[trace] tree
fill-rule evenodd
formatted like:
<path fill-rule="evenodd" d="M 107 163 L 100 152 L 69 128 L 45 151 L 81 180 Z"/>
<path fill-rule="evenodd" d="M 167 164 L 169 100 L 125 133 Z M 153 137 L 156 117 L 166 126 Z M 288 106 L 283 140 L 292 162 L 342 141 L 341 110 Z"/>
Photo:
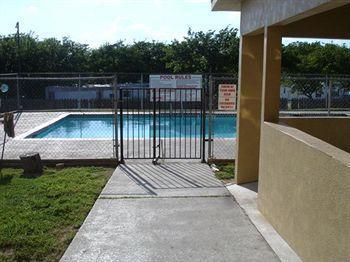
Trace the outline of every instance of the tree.
<path fill-rule="evenodd" d="M 300 42 L 295 42 L 283 47 L 282 58 L 282 65 L 283 71 L 288 73 L 317 74 L 350 74 L 350 51 L 348 47 L 332 44 L 323 44 L 319 42 L 312 43 Z"/>
<path fill-rule="evenodd" d="M 190 72 L 199 73 L 203 72 L 228 73 L 238 73 L 238 67 L 239 45 L 239 39 L 237 35 L 237 29 L 225 28 L 218 32 L 214 31 L 202 32 L 204 31 L 193 32 L 190 28 L 187 35 L 183 41 L 175 40 L 168 46 L 165 59 L 166 61 L 166 68 L 175 73 L 181 73 Z"/>
<path fill-rule="evenodd" d="M 23 72 L 60 72 L 83 71 L 88 70 L 88 65 L 89 49 L 87 45 L 77 43 L 67 38 L 64 38 L 60 41 L 54 38 L 40 40 L 32 33 L 20 35 L 20 53 L 22 69 Z M 0 58 L 2 62 L 0 65 L 0 72 L 3 73 L 17 72 L 18 68 L 17 63 L 17 49 L 16 40 L 14 35 L 8 36 L 0 36 Z"/>
<path fill-rule="evenodd" d="M 313 99 L 313 95 L 317 93 L 321 93 L 323 89 L 324 85 L 324 79 L 317 78 L 313 79 L 296 77 L 288 77 L 288 76 L 283 78 L 282 86 L 289 87 L 293 93 L 296 93 L 304 95 L 309 99 Z"/>
<path fill-rule="evenodd" d="M 323 44 L 319 42 L 312 43 L 300 42 L 296 42 L 283 47 L 282 60 L 282 70 L 287 73 L 300 74 L 309 74 L 318 75 L 323 74 L 319 80 L 316 75 L 314 79 L 286 78 L 283 84 L 292 87 L 292 92 L 296 92 L 302 94 L 311 99 L 315 93 L 321 93 L 325 85 L 325 79 L 322 77 L 326 74 L 350 74 L 350 51 L 347 47 L 333 44 Z"/>
<path fill-rule="evenodd" d="M 22 66 L 22 72 L 115 72 L 176 73 L 227 73 L 234 74 L 238 73 L 239 49 L 239 38 L 237 29 L 229 27 L 218 31 L 196 32 L 189 29 L 186 37 L 182 40 L 174 40 L 170 43 L 138 41 L 130 44 L 120 41 L 113 43 L 107 43 L 97 48 L 93 49 L 87 45 L 78 43 L 66 38 L 61 40 L 54 38 L 40 39 L 32 32 L 20 35 Z M 282 71 L 286 73 L 299 74 L 350 74 L 350 50 L 345 46 L 331 44 L 296 42 L 282 47 Z M 17 51 L 15 34 L 6 36 L 0 36 L 0 73 L 14 73 L 18 71 L 17 60 Z M 314 87 L 320 89 L 318 85 L 300 87 L 295 83 L 295 89 L 306 94 L 315 91 Z"/>

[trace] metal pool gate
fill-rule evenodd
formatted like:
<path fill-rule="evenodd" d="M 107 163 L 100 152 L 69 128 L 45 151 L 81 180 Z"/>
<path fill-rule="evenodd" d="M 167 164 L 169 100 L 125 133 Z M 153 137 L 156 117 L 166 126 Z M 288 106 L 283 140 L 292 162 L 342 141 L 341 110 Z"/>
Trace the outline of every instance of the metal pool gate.
<path fill-rule="evenodd" d="M 124 159 L 151 159 L 154 164 L 160 159 L 200 159 L 205 160 L 205 96 L 203 88 L 159 88 L 155 89 L 146 87 L 130 88 L 119 88 L 116 93 L 115 114 L 115 147 L 116 155 L 120 162 L 124 162 Z"/>

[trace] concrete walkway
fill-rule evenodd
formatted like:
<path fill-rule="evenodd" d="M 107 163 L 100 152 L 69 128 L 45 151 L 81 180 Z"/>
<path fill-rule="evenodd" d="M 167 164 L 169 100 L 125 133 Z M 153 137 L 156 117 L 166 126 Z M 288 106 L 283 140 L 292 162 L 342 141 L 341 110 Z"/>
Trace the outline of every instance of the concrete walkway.
<path fill-rule="evenodd" d="M 64 255 L 61 261 L 280 261 L 275 254 L 259 233 L 222 183 L 215 178 L 207 165 L 196 163 L 173 163 L 157 166 L 142 163 L 138 164 L 121 165 L 116 170 L 99 197 L 90 213 Z"/>

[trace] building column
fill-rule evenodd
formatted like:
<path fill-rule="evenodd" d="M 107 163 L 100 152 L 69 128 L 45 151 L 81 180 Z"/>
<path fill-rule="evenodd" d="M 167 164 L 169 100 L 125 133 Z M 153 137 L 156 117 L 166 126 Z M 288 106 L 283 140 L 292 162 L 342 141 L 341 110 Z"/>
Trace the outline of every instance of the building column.
<path fill-rule="evenodd" d="M 237 147 L 235 176 L 237 184 L 255 181 L 258 180 L 259 162 L 260 129 L 261 113 L 261 101 L 262 89 L 263 58 L 264 34 L 259 35 L 245 36 L 241 36 L 240 47 L 240 58 L 239 81 L 239 95 L 237 117 Z"/>
<path fill-rule="evenodd" d="M 281 70 L 282 44 L 282 40 L 281 31 L 280 27 L 265 27 L 264 38 L 264 52 L 263 67 L 262 102 L 262 122 L 265 121 L 277 123 L 279 119 L 280 99 Z"/>

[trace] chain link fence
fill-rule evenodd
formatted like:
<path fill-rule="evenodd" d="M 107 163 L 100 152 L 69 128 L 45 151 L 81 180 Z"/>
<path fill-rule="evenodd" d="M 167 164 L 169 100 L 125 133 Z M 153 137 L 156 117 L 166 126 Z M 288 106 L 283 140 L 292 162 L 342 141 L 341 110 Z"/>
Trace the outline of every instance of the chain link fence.
<path fill-rule="evenodd" d="M 12 76 L 0 77 L 1 91 L 1 112 L 14 111 L 15 138 L 9 138 L 1 131 L 2 149 L 2 159 L 12 160 L 19 159 L 20 155 L 29 152 L 38 152 L 43 159 L 110 159 L 115 158 L 114 99 L 116 88 L 116 79 L 115 75 L 81 76 L 67 75 L 63 76 L 57 75 L 41 75 L 39 76 Z"/>
<path fill-rule="evenodd" d="M 208 159 L 222 159 L 224 160 L 235 159 L 236 143 L 236 115 L 238 91 L 238 77 L 230 75 L 209 76 L 208 105 Z M 236 94 L 234 98 L 234 103 L 230 109 L 221 110 L 220 106 L 219 89 L 221 85 L 228 86 L 234 86 L 236 90 Z"/>
<path fill-rule="evenodd" d="M 338 75 L 283 75 L 281 78 L 280 101 L 280 115 L 310 116 L 319 115 L 325 116 L 338 115 L 350 115 L 350 76 Z M 235 159 L 236 140 L 231 138 L 236 136 L 236 108 L 229 110 L 220 111 L 218 98 L 220 85 L 235 85 L 238 94 L 238 77 L 230 75 L 209 76 L 209 84 L 207 108 L 208 112 L 208 158 L 213 159 Z"/>
<path fill-rule="evenodd" d="M 152 114 L 153 105 L 150 96 L 150 74 L 94 73 L 83 74 L 75 73 L 45 73 L 40 74 L 14 74 L 0 75 L 0 113 L 14 111 L 16 138 L 7 138 L 1 131 L 0 138 L 5 146 L 2 155 L 4 159 L 18 159 L 20 154 L 32 151 L 39 152 L 44 159 L 112 159 L 117 158 L 116 141 L 118 134 L 118 100 L 123 100 L 127 109 L 124 113 L 132 120 L 133 110 L 141 110 L 142 114 Z M 331 115 L 350 114 L 350 76 L 300 75 L 283 75 L 281 81 L 281 98 L 280 103 L 281 115 Z M 205 158 L 224 159 L 235 159 L 236 115 L 236 108 L 221 110 L 219 106 L 219 85 L 235 85 L 238 93 L 238 79 L 237 75 L 219 74 L 202 74 L 203 99 L 205 118 Z M 198 114 L 199 103 L 175 102 L 164 101 L 158 103 L 161 114 L 175 114 L 179 116 Z"/>
<path fill-rule="evenodd" d="M 293 111 L 299 112 L 306 111 L 307 114 L 312 112 L 327 114 L 327 115 L 343 113 L 350 111 L 350 76 L 317 76 L 313 75 L 305 76 L 298 75 L 298 76 L 286 75 L 282 77 L 281 86 L 281 95 L 280 108 L 283 113 L 289 113 Z"/>

